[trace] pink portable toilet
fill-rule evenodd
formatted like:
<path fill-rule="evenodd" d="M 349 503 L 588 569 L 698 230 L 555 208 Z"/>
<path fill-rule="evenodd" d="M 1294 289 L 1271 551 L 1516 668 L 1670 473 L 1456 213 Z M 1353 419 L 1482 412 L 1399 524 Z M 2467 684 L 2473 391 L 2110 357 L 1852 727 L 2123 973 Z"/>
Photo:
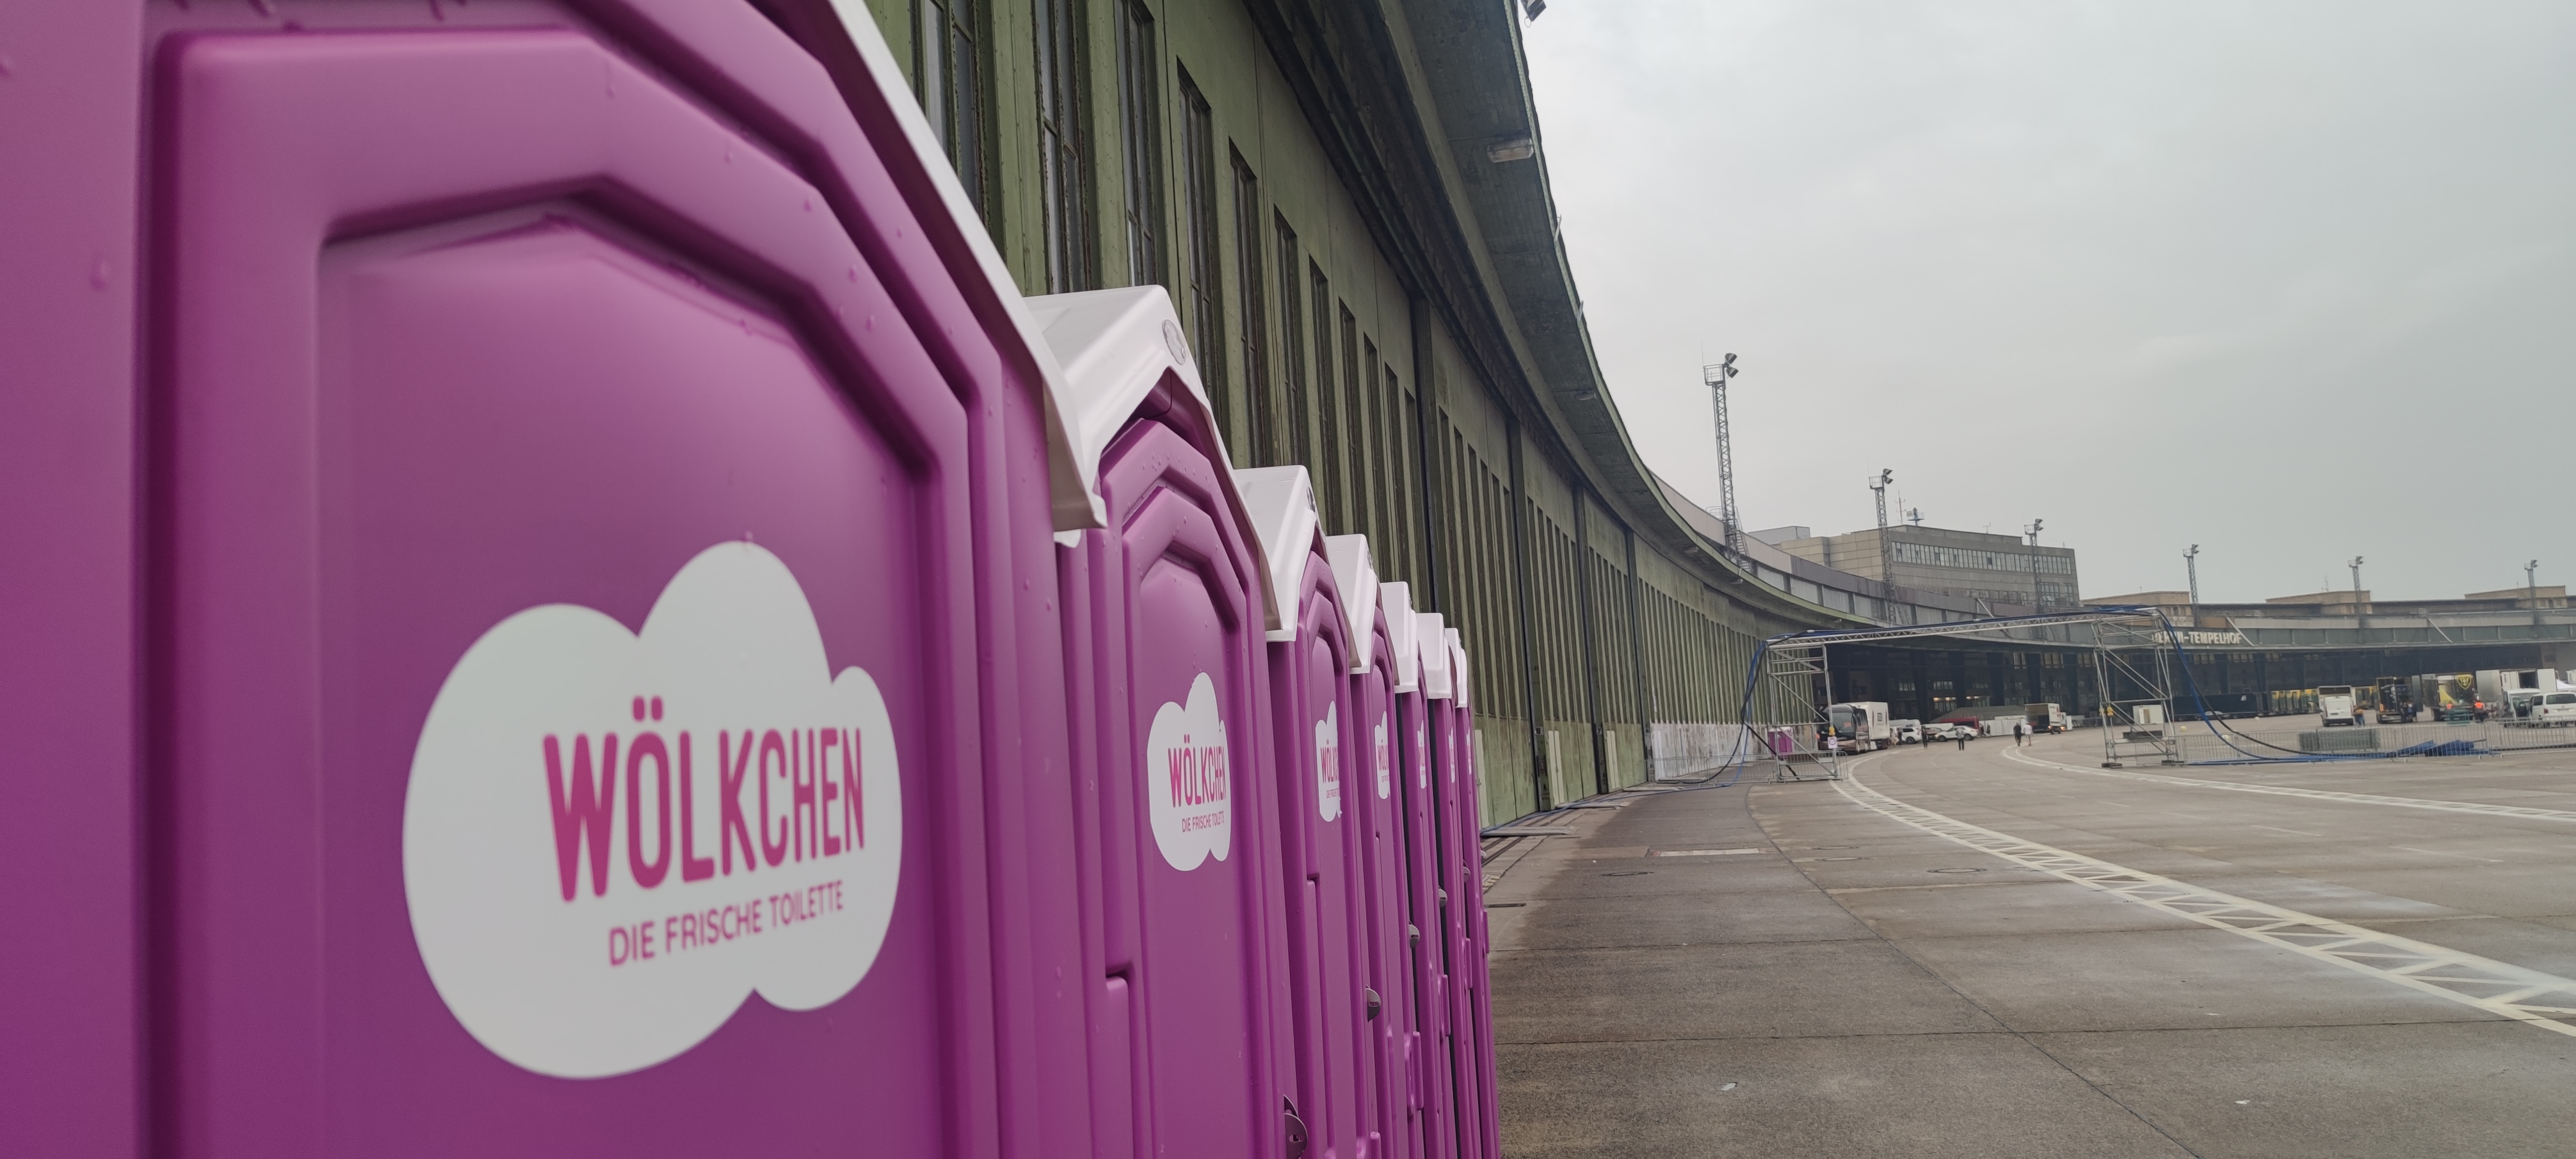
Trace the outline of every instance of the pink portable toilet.
<path fill-rule="evenodd" d="M 1280 841 L 1297 1080 L 1293 1097 L 1311 1133 L 1311 1154 L 1342 1159 L 1375 1154 L 1380 1124 L 1372 1099 L 1375 1069 L 1364 996 L 1367 987 L 1365 799 L 1357 727 L 1364 710 L 1349 672 L 1356 644 L 1319 524 L 1305 468 L 1284 466 L 1237 471 L 1236 479 L 1266 552 L 1279 627 L 1268 632 L 1268 645 Z"/>
<path fill-rule="evenodd" d="M 1439 770 L 1438 797 L 1445 951 L 1448 963 L 1447 1038 L 1457 1153 L 1468 1159 L 1483 1159 L 1490 1154 L 1483 1125 L 1490 1114 L 1478 1033 L 1484 975 L 1479 936 L 1481 928 L 1481 839 L 1473 759 L 1472 711 L 1467 702 L 1469 672 L 1455 629 L 1443 627 L 1425 642 L 1445 659 L 1450 697 L 1435 708 L 1435 740 Z"/>
<path fill-rule="evenodd" d="M 1023 914 L 1052 905 L 1028 859 L 1050 840 L 1024 812 L 1019 722 L 1049 718 L 1060 675 L 1023 676 L 1030 533 L 1049 529 L 1045 371 L 975 220 L 953 215 L 908 96 L 843 86 L 750 6 L 615 0 L 574 10 L 532 6 L 55 5 L 14 25 L 11 113 L 50 117 L 42 181 L 89 179 L 85 194 L 12 205 L 10 234 L 62 231 L 92 251 L 73 264 L 8 262 L 8 313 L 119 315 L 126 327 L 74 326 L 145 382 L 14 377 L 4 459 L 77 467 L 0 515 L 20 550 L 68 543 L 66 583 L 87 584 L 117 542 L 136 581 L 61 589 L 51 636 L 24 636 L 17 587 L 5 612 L 14 670 L 66 673 L 83 687 L 135 656 L 109 713 L 21 719 L 62 707 L 13 683 L 1 712 L 29 738 L 115 721 L 9 822 L 96 843 L 49 873 L 114 927 L 104 938 L 7 966 L 12 1051 L 50 1073 L 9 1084 L 0 1153 L 66 1154 L 148 1149 L 256 1156 L 808 1153 L 864 1140 L 894 1152 L 992 1157 L 1052 1104 L 998 1076 L 1041 1072 L 1030 987 L 995 974 L 1044 964 Z M 111 984 L 58 986 L 66 962 Z M 127 478 L 82 473 L 102 450 Z M 49 398 L 21 428 L 19 398 Z"/>
<path fill-rule="evenodd" d="M 1421 637 L 1438 616 L 1412 610 L 1412 586 L 1390 581 L 1377 592 L 1396 658 L 1396 805 L 1399 809 L 1406 982 L 1406 1098 L 1415 1111 L 1418 1154 L 1441 1157 L 1456 1153 L 1448 1058 L 1448 967 L 1440 893 L 1440 829 L 1437 825 L 1435 751 L 1432 747 L 1432 684 L 1448 696 L 1448 654 L 1426 654 Z"/>
<path fill-rule="evenodd" d="M 1461 787 L 1457 795 L 1463 853 L 1462 876 L 1466 901 L 1461 910 L 1468 937 L 1459 977 L 1464 980 L 1461 1022 L 1456 1035 L 1476 1079 L 1472 1118 L 1462 1111 L 1474 1129 L 1468 1134 L 1482 1145 L 1476 1154 L 1488 1158 L 1499 1155 L 1498 1078 L 1495 1069 L 1490 992 L 1488 918 L 1484 907 L 1481 849 L 1481 774 L 1474 737 L 1471 668 L 1459 629 L 1445 628 L 1455 689 L 1452 712 L 1454 725 L 1461 738 L 1457 747 Z"/>
<path fill-rule="evenodd" d="M 1432 759 L 1427 693 L 1433 673 L 1422 651 L 1421 626 L 1433 618 L 1412 610 L 1409 584 L 1393 582 L 1381 584 L 1379 603 L 1395 665 L 1392 704 L 1398 879 L 1401 967 L 1405 972 L 1406 1005 L 1400 1050 L 1407 1105 L 1413 1112 L 1412 1144 L 1422 1156 L 1447 1154 L 1439 1144 L 1448 1121 L 1448 1100 L 1434 1096 L 1445 1087 L 1445 1062 L 1435 1045 L 1442 1041 L 1444 973 L 1440 919 Z"/>
<path fill-rule="evenodd" d="M 1265 633 L 1280 626 L 1263 558 L 1167 293 L 1151 286 L 1031 298 L 1029 305 L 1064 368 L 1067 422 L 1086 490 L 1105 527 L 1059 535 L 1058 568 L 1073 741 L 1085 986 L 1091 1018 L 1094 1149 L 1102 1156 L 1235 1155 L 1285 1159 L 1303 1148 L 1308 1111 L 1297 1098 L 1278 837 L 1282 780 L 1303 784 L 1310 774 L 1279 770 L 1273 758 Z"/>
<path fill-rule="evenodd" d="M 1326 540 L 1355 643 L 1352 670 L 1360 712 L 1353 729 L 1361 783 L 1351 795 L 1359 807 L 1349 810 L 1364 850 L 1367 1027 L 1375 1068 L 1374 1099 L 1380 1128 L 1373 1154 L 1410 1157 L 1419 1153 L 1419 1117 L 1412 1112 L 1407 1056 L 1412 1000 L 1404 862 L 1404 816 L 1398 787 L 1401 735 L 1394 704 L 1400 681 L 1384 586 L 1379 582 L 1365 536 L 1347 535 Z"/>
<path fill-rule="evenodd" d="M 1421 1018 L 1426 1040 L 1423 1064 L 1430 1121 L 1426 1127 L 1426 1149 L 1437 1159 L 1471 1155 L 1460 1116 L 1469 1103 L 1462 1096 L 1459 1056 L 1454 1041 L 1459 1025 L 1460 970 L 1464 938 L 1458 936 L 1453 897 L 1460 896 L 1459 845 L 1451 806 L 1456 797 L 1455 685 L 1452 658 L 1440 613 L 1418 613 L 1416 619 L 1422 687 L 1423 774 L 1416 781 L 1421 799 L 1409 804 L 1416 862 L 1416 907 L 1425 1010 Z"/>

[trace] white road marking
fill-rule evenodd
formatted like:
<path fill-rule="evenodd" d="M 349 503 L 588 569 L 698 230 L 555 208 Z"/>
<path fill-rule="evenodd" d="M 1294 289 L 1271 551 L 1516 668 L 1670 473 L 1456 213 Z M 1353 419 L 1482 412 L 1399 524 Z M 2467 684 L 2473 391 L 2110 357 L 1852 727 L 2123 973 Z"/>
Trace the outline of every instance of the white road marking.
<path fill-rule="evenodd" d="M 2502 860 L 2423 849 L 2415 847 L 2393 846 L 2392 848 L 2435 856 L 2457 858 L 2496 864 L 2507 863 Z"/>
<path fill-rule="evenodd" d="M 1725 849 L 1657 850 L 1652 855 L 1657 857 L 1689 857 L 1758 854 L 1768 851 L 1760 848 L 1731 848 Z"/>
<path fill-rule="evenodd" d="M 1890 798 L 1857 781 L 1849 770 L 1833 788 L 1854 803 L 1910 827 L 1986 852 L 2003 860 L 2266 944 L 2561 1034 L 2576 1036 L 2576 981 L 2442 947 L 2200 887 L 1991 830 Z"/>
<path fill-rule="evenodd" d="M 2035 760 L 2007 752 L 2006 758 L 2022 763 L 2069 772 L 2195 788 L 2215 789 L 2373 805 L 2546 820 L 2576 822 L 2576 811 L 2386 796 L 2282 786 L 2248 784 L 2179 777 L 2126 770 L 2093 769 Z"/>
<path fill-rule="evenodd" d="M 2323 834 L 2288 829 L 2262 825 L 2251 825 L 2248 827 L 2282 833 L 2313 837 L 2323 837 Z"/>

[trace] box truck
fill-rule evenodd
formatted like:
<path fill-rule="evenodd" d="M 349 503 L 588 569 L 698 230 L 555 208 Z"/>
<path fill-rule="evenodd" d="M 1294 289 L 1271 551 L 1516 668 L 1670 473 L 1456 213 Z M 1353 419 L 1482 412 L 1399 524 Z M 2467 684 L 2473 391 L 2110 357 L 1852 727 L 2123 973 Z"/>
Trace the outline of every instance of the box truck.
<path fill-rule="evenodd" d="M 2326 727 L 2355 725 L 2359 723 L 2356 699 L 2352 685 L 2321 685 L 2317 691 L 2318 704 L 2322 725 Z"/>
<path fill-rule="evenodd" d="M 1884 702 L 1845 702 L 1831 705 L 1828 710 L 1831 727 L 1847 748 L 1854 751 L 1867 752 L 1893 746 L 1896 742 L 1887 706 Z"/>
<path fill-rule="evenodd" d="M 2057 703 L 2032 703 L 2024 705 L 2024 715 L 2033 733 L 2064 733 L 2071 727 L 2071 717 Z"/>

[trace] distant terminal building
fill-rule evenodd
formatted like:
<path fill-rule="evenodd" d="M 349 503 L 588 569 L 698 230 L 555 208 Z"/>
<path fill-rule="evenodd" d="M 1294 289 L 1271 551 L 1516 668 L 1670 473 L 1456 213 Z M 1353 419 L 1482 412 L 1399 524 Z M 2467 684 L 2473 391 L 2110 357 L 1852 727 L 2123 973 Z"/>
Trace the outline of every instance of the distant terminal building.
<path fill-rule="evenodd" d="M 2562 585 L 2539 585 L 2472 593 L 2456 599 L 2381 600 L 2365 589 L 2304 593 L 2251 602 L 2193 604 L 2185 590 L 2142 591 L 2084 599 L 2086 606 L 2141 605 L 2159 608 L 2176 625 L 2190 675 L 2176 695 L 2229 714 L 2299 714 L 2314 710 L 2318 687 L 2337 684 L 2363 686 L 2429 674 L 2576 669 L 2576 614 Z M 2099 704 L 2087 630 L 2044 629 L 2038 638 L 1967 637 L 1917 643 L 1837 645 L 1830 652 L 1833 695 L 1836 700 L 1885 701 L 1892 715 L 1922 719 L 1993 715 L 2028 703 L 2053 702 L 2081 717 Z M 1826 542 L 1792 527 L 1754 533 L 1784 548 Z M 1859 572 L 1866 562 L 1839 545 L 1862 536 L 1833 537 L 1835 567 Z M 1899 583 L 1909 578 L 1900 560 Z"/>
<path fill-rule="evenodd" d="M 2331 628 L 2434 631 L 2451 626 L 2469 627 L 2531 624 L 2530 612 L 2568 609 L 2565 585 L 2540 585 L 2470 593 L 2456 599 L 2376 600 L 2370 591 L 2346 589 L 2280 596 L 2253 603 L 2204 602 L 2194 606 L 2186 591 L 2160 590 L 2090 598 L 2082 602 L 2090 606 L 2142 605 L 2160 608 L 2175 624 L 2205 631 L 2327 630 Z M 2496 625 L 2481 622 L 2503 617 Z"/>
<path fill-rule="evenodd" d="M 1823 566 L 1892 585 L 1897 590 L 1934 593 L 1977 601 L 1997 616 L 2072 608 L 2081 605 L 2075 554 L 2071 548 L 2035 547 L 2014 536 L 1917 526 L 1872 528 L 1836 536 L 1813 536 L 1807 527 L 1791 526 L 1752 532 L 1753 537 Z M 1890 540 L 1883 556 L 1880 541 L 1882 533 Z"/>

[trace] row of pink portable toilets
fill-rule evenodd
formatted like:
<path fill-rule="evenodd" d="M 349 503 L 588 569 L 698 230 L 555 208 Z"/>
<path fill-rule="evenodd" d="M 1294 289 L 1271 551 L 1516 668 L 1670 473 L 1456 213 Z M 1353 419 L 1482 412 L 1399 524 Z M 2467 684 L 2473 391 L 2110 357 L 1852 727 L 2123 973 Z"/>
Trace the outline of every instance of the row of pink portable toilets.
<path fill-rule="evenodd" d="M 1498 1154 L 1473 729 L 1461 637 L 1436 614 L 1413 610 L 1408 585 L 1378 580 L 1365 536 L 1323 536 L 1306 469 L 1294 466 L 1227 471 L 1166 296 L 1155 288 L 1031 300 L 1048 337 L 1092 344 L 1064 359 L 1077 373 L 1114 365 L 1126 389 L 1070 383 L 1074 397 L 1109 399 L 1108 413 L 1128 412 L 1099 461 L 1109 530 L 1070 534 L 1060 573 L 1074 665 L 1076 751 L 1098 763 L 1076 775 L 1099 783 L 1104 838 L 1118 843 L 1136 819 L 1152 832 L 1133 836 L 1138 877 L 1111 888 L 1099 966 L 1113 1010 L 1146 1007 L 1129 1042 L 1161 1049 L 1233 1039 L 1254 1050 L 1184 1064 L 1153 1069 L 1151 1100 L 1185 1110 L 1156 1112 L 1159 1150 L 1211 1154 L 1234 1150 L 1233 1125 L 1194 1117 L 1245 1088 L 1278 1087 L 1285 1151 L 1357 1156 Z M 1183 1011 L 1150 995 L 1153 976 L 1229 977 L 1256 942 L 1273 945 L 1268 1017 L 1237 1015 L 1231 999 Z M 1247 607 L 1212 607 L 1205 573 L 1172 562 L 1233 559 Z M 1237 617 L 1263 634 L 1258 656 L 1220 649 L 1213 633 L 1189 644 L 1185 628 Z M 1210 939 L 1216 913 L 1266 923 L 1267 933 Z M 1226 721 L 1257 721 L 1249 768 L 1227 764 L 1244 730 Z M 1112 1042 L 1095 1075 L 1133 1071 L 1127 1045 Z M 1261 1082 L 1257 1043 L 1267 1038 L 1276 1080 Z M 1245 862 L 1202 878 L 1232 854 Z"/>
<path fill-rule="evenodd" d="M 269 7 L 57 5 L 19 21 L 17 100 L 53 134 L 1 228 L 0 293 L 29 355 L 9 382 L 0 464 L 45 464 L 42 487 L 11 485 L 0 532 L 42 569 L 10 569 L 6 717 L 19 767 L 106 772 L 21 778 L 5 844 L 49 884 L 13 890 L 11 924 L 47 935 L 0 966 L 13 1059 L 0 1095 L 0 1152 L 229 1155 L 885 1154 L 1450 1159 L 1498 1154 L 1470 687 L 1458 632 L 1374 575 L 1365 539 L 1323 536 L 1302 468 L 1231 469 L 1171 302 L 1158 287 L 1022 299 L 876 33 L 855 4 L 532 3 L 297 6 L 286 36 Z"/>

